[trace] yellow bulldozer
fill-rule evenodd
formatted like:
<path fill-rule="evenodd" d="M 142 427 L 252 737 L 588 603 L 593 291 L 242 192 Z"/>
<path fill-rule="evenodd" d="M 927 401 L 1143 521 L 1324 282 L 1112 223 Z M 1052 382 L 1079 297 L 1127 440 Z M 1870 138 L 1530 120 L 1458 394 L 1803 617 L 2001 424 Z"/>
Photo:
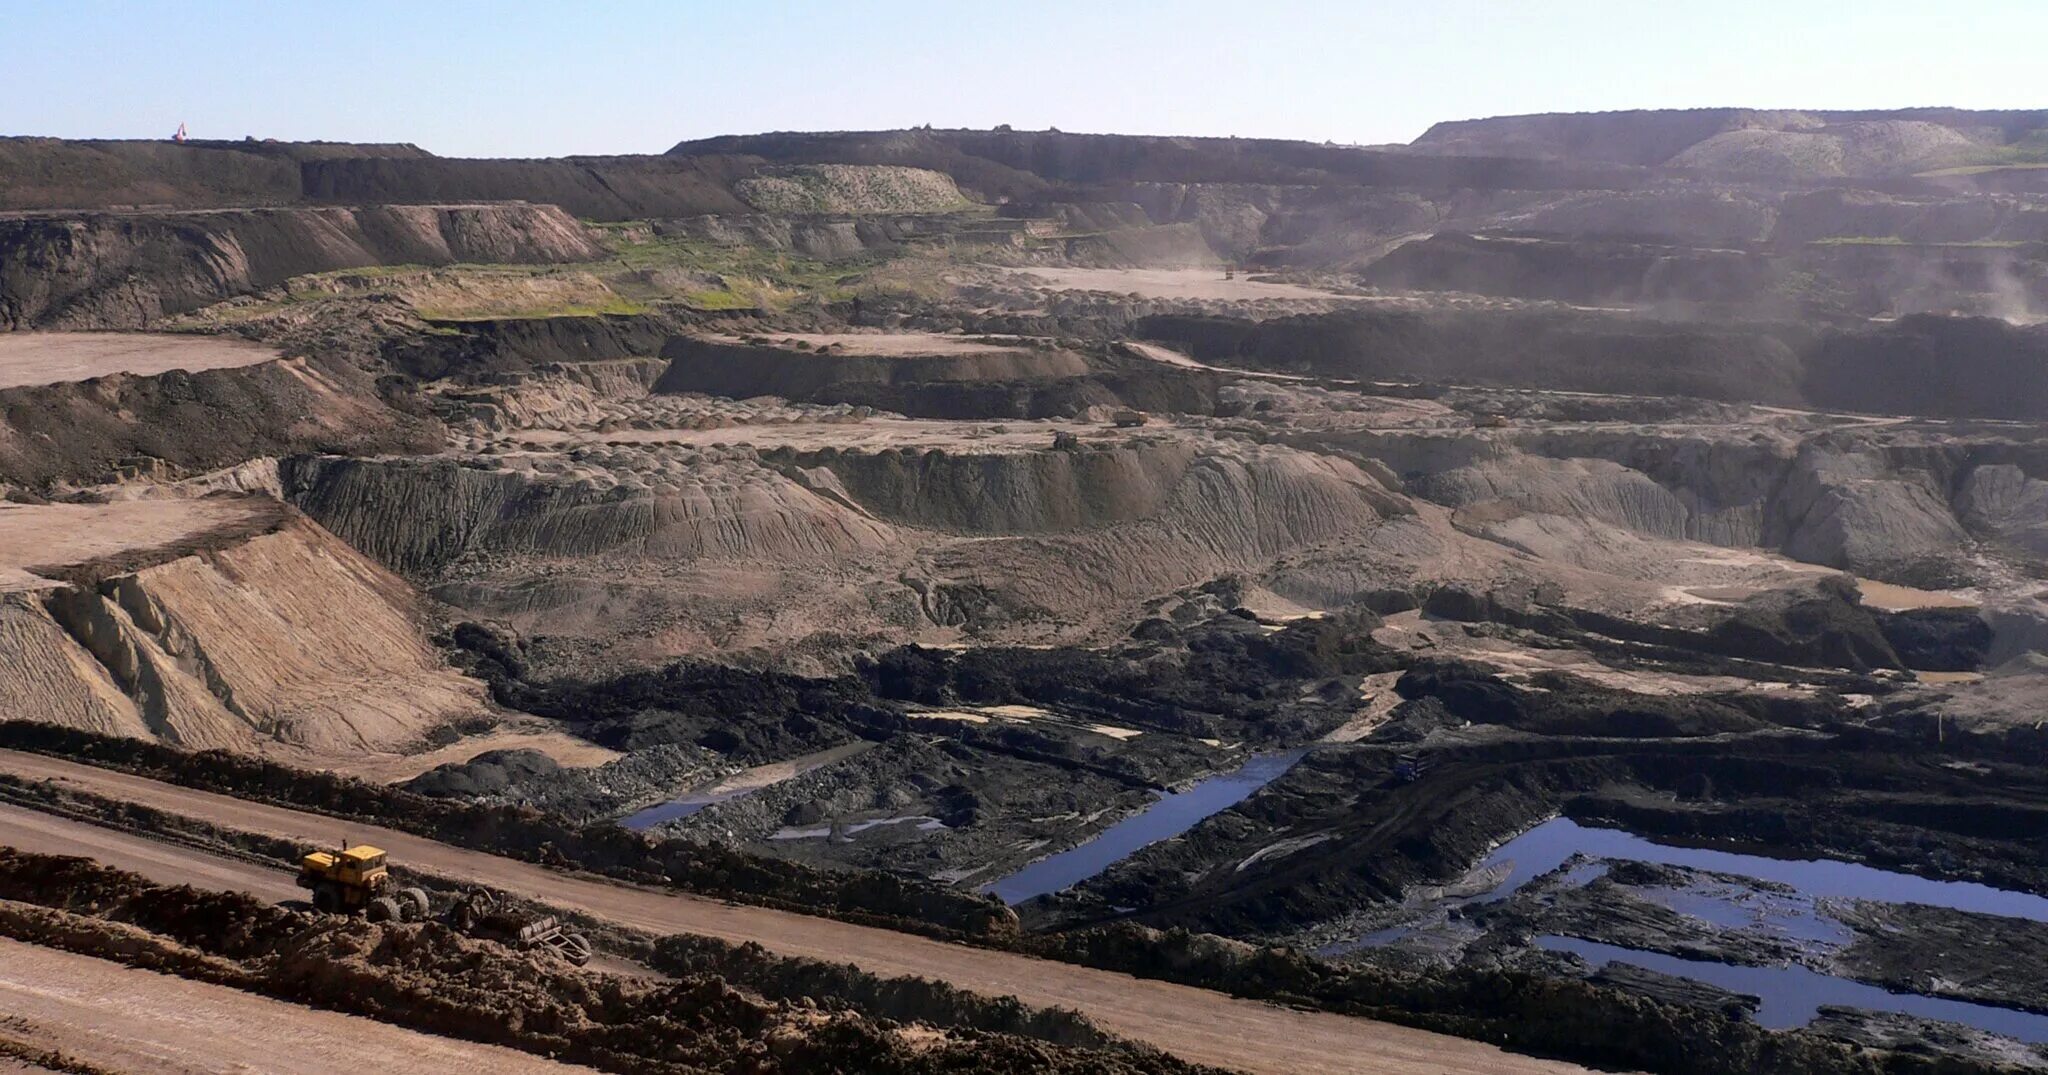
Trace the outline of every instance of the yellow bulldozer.
<path fill-rule="evenodd" d="M 427 918 L 431 905 L 425 890 L 414 887 L 398 888 L 388 871 L 386 851 L 367 845 L 355 845 L 331 851 L 314 851 L 302 856 L 297 881 L 299 887 L 310 890 L 313 907 L 321 912 L 337 914 L 363 914 L 371 921 L 418 921 Z"/>
<path fill-rule="evenodd" d="M 419 922 L 431 917 L 431 902 L 425 890 L 415 887 L 398 887 L 389 872 L 386 851 L 366 844 L 310 852 L 301 857 L 297 885 L 311 891 L 313 908 L 324 913 L 351 915 L 360 913 L 373 922 Z M 458 897 L 442 917 L 442 923 L 470 936 L 515 948 L 549 953 L 579 968 L 592 960 L 594 948 L 584 935 L 564 930 L 555 915 L 528 913 L 506 906 L 487 889 L 475 888 Z"/>

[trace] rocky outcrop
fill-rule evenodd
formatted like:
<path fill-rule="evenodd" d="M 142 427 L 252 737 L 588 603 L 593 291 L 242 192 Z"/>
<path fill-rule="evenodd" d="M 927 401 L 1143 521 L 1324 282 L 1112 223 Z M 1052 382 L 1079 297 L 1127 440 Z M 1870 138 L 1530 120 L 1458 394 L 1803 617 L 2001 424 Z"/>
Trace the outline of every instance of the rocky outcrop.
<path fill-rule="evenodd" d="M 30 216 L 0 219 L 0 328 L 132 328 L 308 273 L 389 264 L 446 264 L 454 262 L 572 262 L 598 257 L 602 251 L 582 225 L 555 207 L 530 205 L 445 205 L 318 209 L 269 209 L 187 213 L 151 213 Z"/>

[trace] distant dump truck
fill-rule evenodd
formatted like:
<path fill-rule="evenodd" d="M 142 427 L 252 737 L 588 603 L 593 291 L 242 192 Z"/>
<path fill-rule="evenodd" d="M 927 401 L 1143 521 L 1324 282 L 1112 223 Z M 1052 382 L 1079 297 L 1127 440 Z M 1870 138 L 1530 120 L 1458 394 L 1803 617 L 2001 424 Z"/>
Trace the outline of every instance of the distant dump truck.
<path fill-rule="evenodd" d="M 1133 428 L 1145 425 L 1149 419 L 1145 412 L 1129 409 L 1116 411 L 1112 416 L 1112 421 L 1117 428 Z"/>
<path fill-rule="evenodd" d="M 312 905 L 321 912 L 335 914 L 364 914 L 370 921 L 417 921 L 426 918 L 431 905 L 424 890 L 412 887 L 398 888 L 388 872 L 386 851 L 367 845 L 358 845 L 331 851 L 314 851 L 302 856 L 296 884 L 311 891 Z"/>
<path fill-rule="evenodd" d="M 1476 416 L 1473 420 L 1474 426 L 1480 428 L 1495 428 L 1506 427 L 1509 423 L 1509 419 L 1504 415 L 1495 413 Z"/>

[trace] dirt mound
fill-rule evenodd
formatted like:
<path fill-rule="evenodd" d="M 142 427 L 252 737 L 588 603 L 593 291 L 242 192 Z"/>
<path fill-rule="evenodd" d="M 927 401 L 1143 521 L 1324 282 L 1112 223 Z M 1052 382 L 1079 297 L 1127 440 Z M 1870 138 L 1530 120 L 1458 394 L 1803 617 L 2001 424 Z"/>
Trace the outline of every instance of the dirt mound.
<path fill-rule="evenodd" d="M 454 262 L 574 262 L 598 257 L 602 252 L 581 224 L 551 205 L 439 205 L 358 208 L 233 210 L 191 213 L 37 215 L 0 218 L 0 327 L 118 328 L 139 326 L 308 273 L 389 264 L 446 264 Z"/>
<path fill-rule="evenodd" d="M 444 667 L 415 621 L 418 612 L 405 585 L 317 527 L 298 519 L 258 536 L 216 541 L 203 555 L 182 555 L 131 571 L 8 597 L 4 609 L 7 678 L 0 691 L 10 711 L 76 727 L 202 747 L 252 748 L 277 741 L 318 753 L 391 749 L 415 744 L 430 728 L 482 708 L 481 688 Z"/>

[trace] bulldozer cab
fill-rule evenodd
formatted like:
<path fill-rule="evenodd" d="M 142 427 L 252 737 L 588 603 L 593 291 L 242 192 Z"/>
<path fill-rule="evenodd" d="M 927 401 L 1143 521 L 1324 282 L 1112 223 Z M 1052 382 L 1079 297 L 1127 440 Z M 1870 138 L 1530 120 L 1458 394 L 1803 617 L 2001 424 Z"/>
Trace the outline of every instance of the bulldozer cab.
<path fill-rule="evenodd" d="M 375 887 L 377 881 L 387 874 L 386 853 L 380 849 L 366 845 L 359 845 L 336 851 L 315 851 L 304 856 L 301 861 L 301 873 L 343 885 Z"/>
<path fill-rule="evenodd" d="M 392 908 L 378 906 L 380 900 L 389 900 L 390 881 L 386 852 L 365 844 L 332 851 L 313 851 L 302 856 L 296 884 L 312 891 L 314 908 L 331 913 L 350 913 L 367 910 L 374 915 Z"/>

